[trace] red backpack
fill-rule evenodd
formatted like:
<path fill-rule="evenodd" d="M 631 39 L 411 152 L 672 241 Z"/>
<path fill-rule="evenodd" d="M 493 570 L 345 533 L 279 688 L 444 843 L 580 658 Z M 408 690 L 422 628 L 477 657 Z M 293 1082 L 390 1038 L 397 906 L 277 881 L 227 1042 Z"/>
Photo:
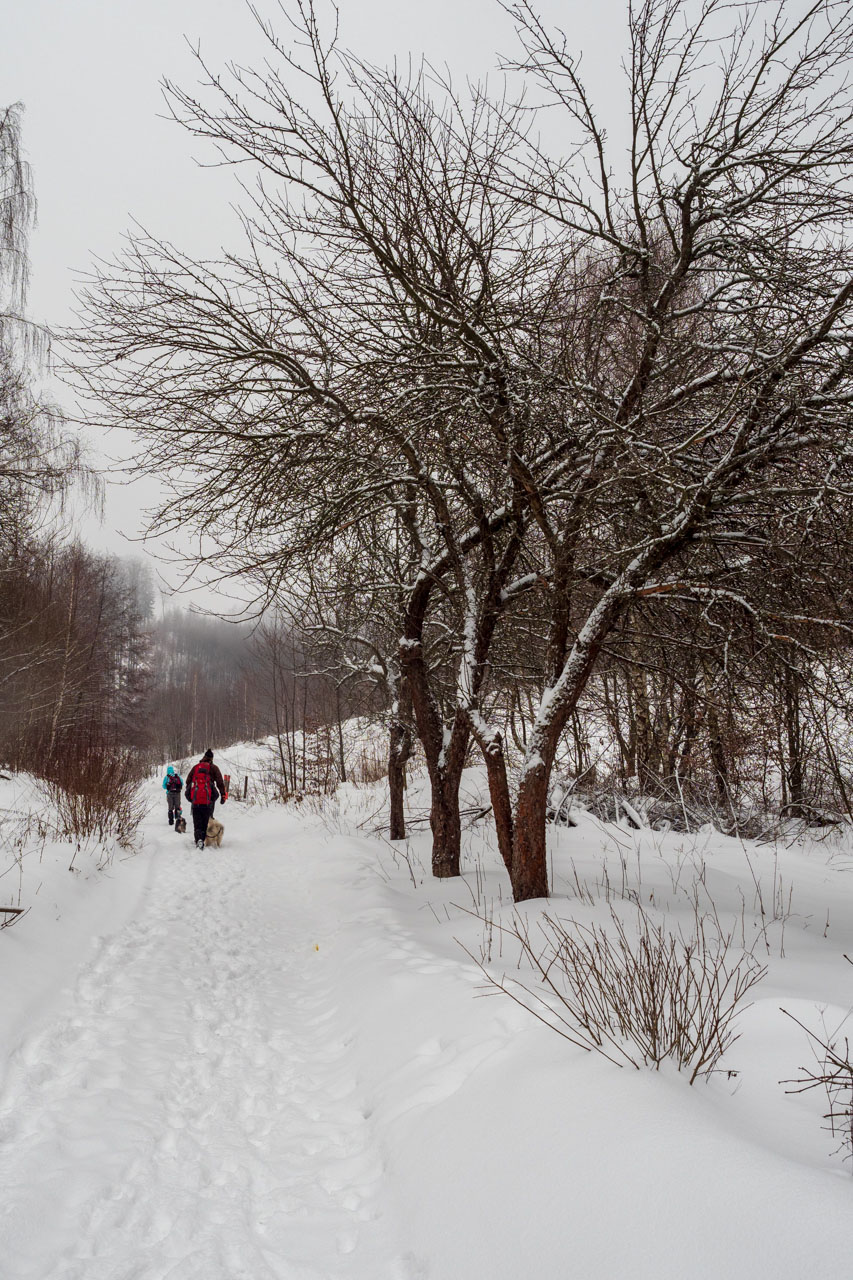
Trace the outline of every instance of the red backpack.
<path fill-rule="evenodd" d="M 195 766 L 190 787 L 190 799 L 192 804 L 199 805 L 207 805 L 211 803 L 213 798 L 213 789 L 210 763 L 202 761 Z"/>

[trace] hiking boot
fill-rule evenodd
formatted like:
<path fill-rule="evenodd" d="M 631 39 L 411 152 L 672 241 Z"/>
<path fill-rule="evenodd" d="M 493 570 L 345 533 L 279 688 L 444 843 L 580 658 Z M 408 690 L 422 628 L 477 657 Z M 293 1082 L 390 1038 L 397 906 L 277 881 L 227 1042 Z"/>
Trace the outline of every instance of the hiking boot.
<path fill-rule="evenodd" d="M 196 846 L 199 850 L 203 850 L 205 847 L 205 843 L 204 839 L 196 839 Z"/>
<path fill-rule="evenodd" d="M 168 822 L 170 826 L 173 825 L 173 815 L 171 811 L 170 811 L 168 815 Z"/>

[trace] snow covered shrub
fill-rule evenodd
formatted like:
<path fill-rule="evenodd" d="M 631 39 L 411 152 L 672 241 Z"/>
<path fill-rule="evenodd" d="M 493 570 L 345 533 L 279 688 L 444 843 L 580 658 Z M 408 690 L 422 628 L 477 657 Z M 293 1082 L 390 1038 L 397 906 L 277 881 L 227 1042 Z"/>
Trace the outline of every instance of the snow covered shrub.
<path fill-rule="evenodd" d="M 58 835 L 77 844 L 78 849 L 87 842 L 105 844 L 114 841 L 122 848 L 130 847 L 145 811 L 145 802 L 139 792 L 142 764 L 136 753 L 128 750 L 109 748 L 103 742 L 88 742 L 84 750 L 69 747 L 51 763 L 41 784 L 55 812 Z"/>
<path fill-rule="evenodd" d="M 671 830 L 690 833 L 709 825 L 726 835 L 754 839 L 771 834 L 781 825 L 778 815 L 756 799 L 744 794 L 736 804 L 734 799 L 723 802 L 710 791 L 696 786 L 677 785 L 677 780 L 656 779 L 654 792 L 640 792 L 627 788 L 624 780 L 608 775 L 594 789 L 580 790 L 576 796 L 577 807 L 588 810 L 603 822 L 625 821 L 629 826 L 644 826 L 657 830 Z"/>
<path fill-rule="evenodd" d="M 349 771 L 351 780 L 364 784 L 371 784 L 382 780 L 388 775 L 388 752 L 387 745 L 369 741 L 362 744 L 355 758 L 350 760 Z"/>
<path fill-rule="evenodd" d="M 611 907 L 611 925 L 585 924 L 544 914 L 539 920 L 537 937 L 532 937 L 528 923 L 517 912 L 507 932 L 520 944 L 521 954 L 539 978 L 535 987 L 513 977 L 495 978 L 480 964 L 492 988 L 506 993 L 544 1023 L 579 1047 L 599 1053 L 618 1066 L 658 1067 L 669 1059 L 688 1075 L 690 1083 L 715 1071 L 724 1053 L 737 1040 L 733 1022 L 747 993 L 767 972 L 748 952 L 732 957 L 732 935 L 723 935 L 716 924 L 697 914 L 692 937 L 675 936 L 638 905 L 635 930 L 630 930 Z"/>
<path fill-rule="evenodd" d="M 270 739 L 269 745 L 263 765 L 255 780 L 260 793 L 261 803 L 286 803 L 309 795 L 320 796 L 332 794 L 338 785 L 341 773 L 340 763 L 335 756 L 330 726 L 322 726 L 315 731 L 283 733 Z"/>
<path fill-rule="evenodd" d="M 17 922 L 29 908 L 22 907 L 25 858 L 40 861 L 45 844 L 51 833 L 44 815 L 27 806 L 24 811 L 12 808 L 3 808 L 0 812 L 0 930 Z"/>
<path fill-rule="evenodd" d="M 835 1137 L 840 1139 L 838 1150 L 843 1153 L 842 1158 L 853 1166 L 853 1065 L 848 1037 L 817 1035 L 786 1010 L 781 1010 L 806 1032 L 815 1053 L 816 1069 L 801 1067 L 799 1077 L 782 1082 L 790 1086 L 786 1091 L 790 1093 L 800 1093 L 821 1087 L 826 1093 L 828 1110 L 824 1117 L 827 1130 Z"/>

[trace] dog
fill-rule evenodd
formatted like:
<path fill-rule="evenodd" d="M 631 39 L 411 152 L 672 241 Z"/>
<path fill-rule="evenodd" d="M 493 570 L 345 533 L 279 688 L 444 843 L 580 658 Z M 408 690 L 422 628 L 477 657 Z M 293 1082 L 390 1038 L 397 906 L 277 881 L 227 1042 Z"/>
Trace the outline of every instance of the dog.
<path fill-rule="evenodd" d="M 186 820 L 182 815 L 177 817 L 174 823 L 174 828 L 177 833 L 185 833 L 187 826 Z"/>
<path fill-rule="evenodd" d="M 217 848 L 221 846 L 225 828 L 223 824 L 216 819 L 211 817 L 208 823 L 205 843 L 205 847 L 216 846 Z"/>

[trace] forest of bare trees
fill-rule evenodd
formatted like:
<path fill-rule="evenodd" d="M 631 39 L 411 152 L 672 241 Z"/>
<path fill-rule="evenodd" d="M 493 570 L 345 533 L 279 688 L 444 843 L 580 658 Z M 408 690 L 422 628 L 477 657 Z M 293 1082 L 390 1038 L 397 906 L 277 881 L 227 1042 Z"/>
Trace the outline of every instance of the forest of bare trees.
<path fill-rule="evenodd" d="M 86 775 L 103 788 L 118 769 L 127 768 L 136 776 L 170 750 L 188 751 L 262 728 L 255 705 L 249 709 L 242 669 L 251 667 L 248 636 L 224 624 L 181 616 L 155 620 L 152 575 L 137 562 L 96 554 L 62 532 L 74 492 L 96 502 L 99 485 L 72 431 L 38 389 L 48 353 L 48 336 L 27 320 L 28 236 L 36 214 L 31 175 L 22 153 L 20 106 L 0 111 L 0 591 L 0 766 L 31 771 L 66 786 L 82 785 Z M 198 680 L 196 665 L 207 683 L 189 706 L 184 691 Z"/>
<path fill-rule="evenodd" d="M 546 825 L 574 795 L 629 819 L 743 830 L 774 818 L 827 823 L 853 819 L 851 736 L 851 504 L 853 97 L 842 70 L 853 54 L 853 14 L 828 0 L 803 7 L 651 0 L 627 10 L 626 113 L 620 145 L 611 144 L 569 39 L 545 26 L 527 0 L 508 6 L 518 37 L 500 97 L 474 85 L 460 93 L 431 67 L 383 71 L 342 50 L 312 4 L 299 0 L 279 29 L 263 25 L 270 56 L 262 68 L 205 68 L 199 92 L 166 85 L 174 119 L 259 179 L 244 213 L 245 244 L 209 263 L 140 231 L 85 287 L 83 326 L 66 336 L 91 423 L 135 431 L 141 471 L 156 473 L 168 456 L 173 487 L 151 530 L 195 529 L 213 549 L 197 566 L 210 580 L 239 579 L 252 625 L 156 608 L 152 579 L 137 562 L 97 554 L 62 535 L 59 515 L 81 486 L 97 499 L 98 481 L 62 416 L 37 389 L 49 339 L 26 320 L 27 238 L 36 210 L 15 106 L 0 114 L 0 546 L 0 761 L 53 776 L 127 756 L 138 766 L 238 740 L 274 735 L 284 795 L 307 787 L 306 736 L 324 726 L 324 786 L 348 778 L 342 722 L 358 714 L 387 727 L 390 838 L 403 837 L 406 766 L 417 749 L 430 778 L 434 874 L 458 875 L 461 855 L 460 786 L 464 768 L 479 757 L 487 772 L 497 839 L 517 899 L 547 895 Z"/>
<path fill-rule="evenodd" d="M 243 740 L 255 740 L 277 732 L 292 766 L 285 773 L 288 791 L 302 788 L 294 743 L 322 725 L 337 725 L 355 705 L 329 676 L 311 666 L 305 651 L 285 627 L 267 622 L 258 630 L 176 608 L 157 617 L 152 574 L 138 561 L 94 554 L 81 545 L 32 541 L 13 567 L 2 593 L 3 633 L 0 643 L 0 766 L 67 781 L 89 771 L 107 781 L 120 760 L 130 760 L 138 776 L 162 762 Z"/>
<path fill-rule="evenodd" d="M 133 428 L 146 443 L 141 469 L 156 470 L 166 452 L 184 468 L 180 501 L 162 508 L 155 530 L 189 522 L 216 540 L 215 572 L 255 584 L 257 600 L 301 613 L 305 629 L 337 653 L 338 669 L 382 686 L 391 724 L 392 836 L 402 835 L 401 768 L 416 733 L 430 774 L 435 874 L 459 873 L 461 772 L 476 748 L 487 766 L 499 842 L 517 899 L 547 895 L 546 829 L 555 765 L 576 787 L 606 773 L 636 794 L 736 825 L 744 806 L 760 802 L 793 816 L 849 814 L 850 511 L 853 304 L 851 86 L 843 71 L 853 53 L 853 12 L 827 0 L 804 6 L 649 0 L 627 9 L 625 146 L 612 145 L 580 72 L 580 50 L 543 24 L 527 0 L 509 5 L 519 41 L 500 97 L 475 86 L 460 93 L 430 67 L 383 71 L 340 49 L 308 0 L 298 0 L 279 30 L 267 25 L 268 61 L 261 67 L 206 68 L 198 92 L 166 86 L 175 120 L 258 177 L 244 211 L 245 244 L 212 263 L 140 233 L 117 261 L 96 271 L 84 295 L 86 327 L 72 337 L 78 379 L 98 399 L 104 423 Z"/>
<path fill-rule="evenodd" d="M 29 59 L 17 91 L 34 94 L 31 154 L 59 216 L 39 239 L 23 106 L 0 107 L 0 913 L 5 999 L 0 1005 L 0 1250 L 10 1276 L 307 1276 L 452 1280 L 726 1276 L 781 1280 L 838 1270 L 848 1189 L 827 1160 L 853 1167 L 853 880 L 853 0 L 608 0 L 469 0 L 468 7 L 251 0 L 236 6 L 155 5 L 146 21 L 98 6 L 49 26 L 57 56 Z M 495 38 L 504 46 L 479 82 L 409 54 L 408 41 L 478 68 Z M 67 324 L 36 325 L 30 314 L 63 315 L 60 273 L 87 233 Z M 209 50 L 236 48 L 243 20 L 247 57 L 223 62 Z M 181 55 L 171 47 L 182 22 L 199 22 Z M 22 10 L 15 41 L 39 24 Z"/>

